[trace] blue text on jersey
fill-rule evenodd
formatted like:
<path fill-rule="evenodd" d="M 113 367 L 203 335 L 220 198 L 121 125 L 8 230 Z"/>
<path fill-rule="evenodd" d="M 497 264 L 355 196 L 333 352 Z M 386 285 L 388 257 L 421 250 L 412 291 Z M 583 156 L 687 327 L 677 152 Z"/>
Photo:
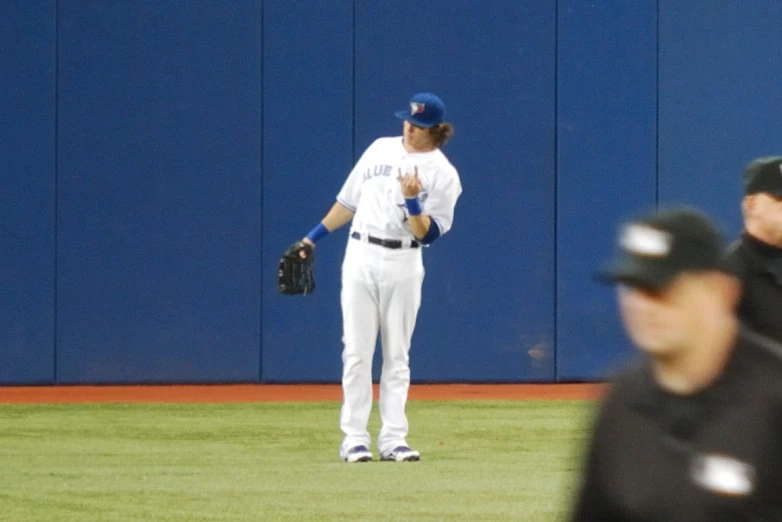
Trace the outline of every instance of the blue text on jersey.
<path fill-rule="evenodd" d="M 362 177 L 363 181 L 367 181 L 375 177 L 383 176 L 387 177 L 391 175 L 392 169 L 392 165 L 375 165 L 374 168 L 368 168 L 363 172 Z"/>

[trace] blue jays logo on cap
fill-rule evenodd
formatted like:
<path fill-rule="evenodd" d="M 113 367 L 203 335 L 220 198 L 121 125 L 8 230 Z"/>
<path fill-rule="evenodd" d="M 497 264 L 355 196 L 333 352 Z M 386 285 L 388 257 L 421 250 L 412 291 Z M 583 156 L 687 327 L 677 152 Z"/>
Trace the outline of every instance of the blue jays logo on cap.
<path fill-rule="evenodd" d="M 433 93 L 423 92 L 412 96 L 409 103 L 410 109 L 395 112 L 396 116 L 417 126 L 427 128 L 443 123 L 445 115 L 445 106 L 442 100 Z"/>

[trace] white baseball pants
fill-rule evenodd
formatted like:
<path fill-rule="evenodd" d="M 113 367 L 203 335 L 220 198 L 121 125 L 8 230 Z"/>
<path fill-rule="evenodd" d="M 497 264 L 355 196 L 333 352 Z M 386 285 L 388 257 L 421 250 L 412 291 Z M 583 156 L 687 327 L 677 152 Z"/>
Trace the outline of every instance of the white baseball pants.
<path fill-rule="evenodd" d="M 424 274 L 421 247 L 393 249 L 369 243 L 364 239 L 349 239 L 342 267 L 341 303 L 343 316 L 343 405 L 341 410 L 340 425 L 344 435 L 340 454 L 357 445 L 370 446 L 370 435 L 367 428 L 373 402 L 372 377 L 372 361 L 379 331 L 381 341 L 383 361 L 379 394 L 379 409 L 382 426 L 377 441 L 377 448 L 381 455 L 401 445 L 407 445 L 408 423 L 405 411 L 410 381 L 409 356 L 411 341 L 421 300 L 421 291 Z"/>

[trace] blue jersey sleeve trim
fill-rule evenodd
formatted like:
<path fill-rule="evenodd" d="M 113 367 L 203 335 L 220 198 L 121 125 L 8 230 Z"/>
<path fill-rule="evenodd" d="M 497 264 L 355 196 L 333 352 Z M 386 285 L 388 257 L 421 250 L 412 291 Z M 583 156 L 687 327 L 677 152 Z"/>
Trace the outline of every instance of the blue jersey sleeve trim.
<path fill-rule="evenodd" d="M 434 242 L 442 234 L 439 227 L 434 219 L 430 218 L 430 225 L 428 230 L 425 236 L 421 239 L 421 243 L 428 245 Z"/>

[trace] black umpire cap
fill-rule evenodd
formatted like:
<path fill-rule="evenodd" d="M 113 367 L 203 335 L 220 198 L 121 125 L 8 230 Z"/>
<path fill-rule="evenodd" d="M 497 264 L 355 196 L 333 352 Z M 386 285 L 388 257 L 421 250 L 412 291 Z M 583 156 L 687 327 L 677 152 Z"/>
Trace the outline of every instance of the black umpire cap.
<path fill-rule="evenodd" d="M 782 156 L 770 156 L 758 158 L 750 162 L 746 167 L 744 173 L 744 187 L 746 195 L 761 193 L 765 193 L 778 198 L 782 198 Z"/>
<path fill-rule="evenodd" d="M 603 282 L 621 283 L 654 291 L 661 291 L 681 273 L 720 270 L 725 246 L 720 232 L 714 223 L 703 213 L 688 207 L 674 207 L 663 209 L 624 224 L 619 235 L 616 255 L 612 261 L 597 272 L 597 279 Z"/>

